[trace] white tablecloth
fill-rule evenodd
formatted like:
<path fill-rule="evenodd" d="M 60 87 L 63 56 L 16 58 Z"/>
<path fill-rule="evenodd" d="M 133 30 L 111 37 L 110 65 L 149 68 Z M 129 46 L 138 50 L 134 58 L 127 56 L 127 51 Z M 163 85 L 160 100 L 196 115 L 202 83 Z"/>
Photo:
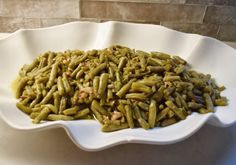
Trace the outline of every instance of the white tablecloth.
<path fill-rule="evenodd" d="M 173 164 L 178 165 L 236 165 L 236 125 L 226 128 L 220 128 L 207 125 L 203 126 L 200 130 L 189 138 L 179 143 L 168 145 L 156 145 L 134 144 L 125 144 L 101 151 L 97 152 L 87 152 L 80 149 L 74 145 L 62 128 L 55 129 L 38 132 L 25 132 L 14 129 L 10 127 L 0 118 L 0 165 L 17 165 L 51 165 L 55 164 L 57 165 L 74 164 L 81 165 L 79 164 L 104 165 L 109 164 L 113 165 L 118 164 L 126 164 L 133 165 L 131 164 L 165 165 L 169 165 Z M 7 36 L 9 34 L 0 34 L 0 38 Z M 232 46 L 236 47 L 236 43 L 228 43 Z"/>

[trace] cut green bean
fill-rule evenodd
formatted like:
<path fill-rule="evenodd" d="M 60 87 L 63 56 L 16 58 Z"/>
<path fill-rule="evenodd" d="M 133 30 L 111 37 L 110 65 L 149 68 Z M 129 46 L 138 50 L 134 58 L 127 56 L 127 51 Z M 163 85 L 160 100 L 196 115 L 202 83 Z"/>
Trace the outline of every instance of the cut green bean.
<path fill-rule="evenodd" d="M 108 81 L 109 75 L 107 73 L 103 73 L 100 78 L 98 92 L 99 95 L 102 96 L 104 95 L 107 88 Z"/>
<path fill-rule="evenodd" d="M 126 111 L 125 115 L 126 114 L 127 121 L 130 128 L 134 128 L 133 115 L 132 110 L 130 105 L 126 105 L 125 108 L 125 113 Z"/>
<path fill-rule="evenodd" d="M 47 118 L 48 114 L 49 116 L 50 110 L 48 107 L 44 107 L 46 108 L 43 108 L 41 112 L 40 112 L 38 116 L 35 117 L 35 120 L 34 118 L 32 122 L 35 124 L 41 123 L 39 122 L 42 120 L 48 119 Z"/>
<path fill-rule="evenodd" d="M 63 110 L 63 114 L 67 116 L 71 115 L 75 115 L 79 109 L 79 107 L 77 106 Z"/>
<path fill-rule="evenodd" d="M 32 109 L 26 106 L 19 102 L 16 104 L 17 108 L 18 108 L 23 112 L 27 114 L 30 114 L 32 111 Z"/>
<path fill-rule="evenodd" d="M 62 120 L 67 121 L 74 120 L 74 117 L 70 116 L 62 115 L 50 114 L 47 116 L 47 120 L 57 121 L 58 120 Z"/>
<path fill-rule="evenodd" d="M 156 102 L 155 100 L 151 100 L 151 102 L 149 106 L 149 109 L 148 122 L 150 126 L 150 128 L 153 128 L 155 124 L 157 111 Z"/>
<path fill-rule="evenodd" d="M 86 116 L 90 113 L 90 109 L 88 108 L 84 108 L 86 109 L 79 110 L 73 117 L 76 119 L 80 119 Z"/>

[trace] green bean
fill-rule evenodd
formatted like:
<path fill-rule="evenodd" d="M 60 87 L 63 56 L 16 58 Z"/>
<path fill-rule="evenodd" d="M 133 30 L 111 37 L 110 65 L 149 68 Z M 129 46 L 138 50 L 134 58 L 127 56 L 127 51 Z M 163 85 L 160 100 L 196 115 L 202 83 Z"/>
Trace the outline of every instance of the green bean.
<path fill-rule="evenodd" d="M 128 99 L 133 99 L 142 101 L 146 100 L 147 96 L 145 94 L 141 93 L 128 93 L 130 94 L 126 94 L 125 98 Z"/>
<path fill-rule="evenodd" d="M 110 100 L 114 98 L 113 95 L 112 91 L 113 90 L 109 89 L 107 91 L 107 102 L 111 101 Z"/>
<path fill-rule="evenodd" d="M 33 107 L 40 102 L 42 98 L 42 94 L 38 94 L 35 99 L 31 102 L 29 107 L 33 108 L 31 107 Z"/>
<path fill-rule="evenodd" d="M 25 86 L 26 86 L 27 83 L 29 79 L 26 77 L 22 78 L 21 78 L 18 85 L 16 90 L 16 94 L 15 94 L 17 99 L 21 97 L 19 96 L 21 96 Z"/>
<path fill-rule="evenodd" d="M 24 105 L 25 105 L 29 103 L 32 98 L 33 97 L 28 96 L 19 102 Z"/>
<path fill-rule="evenodd" d="M 40 69 L 46 66 L 47 62 L 47 59 L 46 58 L 42 58 L 39 62 L 39 64 L 38 68 Z"/>
<path fill-rule="evenodd" d="M 76 79 L 77 79 L 81 78 L 84 73 L 84 72 L 85 71 L 81 70 L 79 71 L 78 71 L 76 75 Z"/>
<path fill-rule="evenodd" d="M 138 118 L 138 121 L 142 128 L 144 128 L 146 130 L 150 128 L 150 125 L 142 118 Z"/>
<path fill-rule="evenodd" d="M 226 106 L 227 104 L 227 99 L 225 98 L 219 98 L 221 99 L 216 99 L 214 103 L 216 104 L 214 105 L 221 106 Z"/>
<path fill-rule="evenodd" d="M 76 69 L 72 72 L 71 77 L 75 77 L 80 70 L 81 70 L 82 66 L 83 65 L 79 64 Z M 78 79 L 77 77 L 76 79 Z"/>
<path fill-rule="evenodd" d="M 175 118 L 171 118 L 169 119 L 165 119 L 165 120 L 161 122 L 161 126 L 164 127 L 171 125 L 177 122 Z"/>
<path fill-rule="evenodd" d="M 89 78 L 92 79 L 97 75 L 108 66 L 107 65 L 106 63 L 103 63 L 99 65 L 98 66 L 88 73 Z"/>
<path fill-rule="evenodd" d="M 59 114 L 62 114 L 63 113 L 63 109 L 64 111 L 66 107 L 67 102 L 66 104 L 67 101 L 66 97 L 62 96 L 60 102 L 59 110 Z"/>
<path fill-rule="evenodd" d="M 127 121 L 130 128 L 134 128 L 133 116 L 131 106 L 129 105 L 125 105 L 125 112 Z"/>
<path fill-rule="evenodd" d="M 125 97 L 125 95 L 128 91 L 130 88 L 132 84 L 135 80 L 133 79 L 131 79 L 128 83 L 123 86 L 116 94 L 119 98 L 122 98 L 124 95 Z"/>
<path fill-rule="evenodd" d="M 205 107 L 203 105 L 198 103 L 192 102 L 188 102 L 188 107 L 192 109 L 199 109 Z"/>
<path fill-rule="evenodd" d="M 184 120 L 186 117 L 183 112 L 180 108 L 176 108 L 178 107 L 170 100 L 169 100 L 164 103 L 174 112 L 176 116 L 182 120 Z"/>
<path fill-rule="evenodd" d="M 50 112 L 50 109 L 48 107 L 44 107 L 46 108 L 43 108 L 41 112 L 40 112 L 38 116 L 35 117 L 35 120 L 34 118 L 32 122 L 35 124 L 41 123 L 39 122 L 42 120 L 48 119 L 47 118 Z"/>
<path fill-rule="evenodd" d="M 179 74 L 183 72 L 184 72 L 185 68 L 185 66 L 184 65 L 180 65 L 178 66 L 173 70 L 177 73 L 175 74 Z"/>
<path fill-rule="evenodd" d="M 95 78 L 94 76 L 93 83 L 93 90 L 94 94 L 98 94 L 99 82 L 99 78 L 97 75 Z"/>
<path fill-rule="evenodd" d="M 147 86 L 153 86 L 157 84 L 157 81 L 153 80 L 143 79 L 136 82 L 139 83 L 143 84 Z"/>
<path fill-rule="evenodd" d="M 100 78 L 99 84 L 98 93 L 100 96 L 103 96 L 107 88 L 108 81 L 109 75 L 107 73 L 103 73 Z"/>
<path fill-rule="evenodd" d="M 122 123 L 119 125 L 115 124 L 103 125 L 102 127 L 102 131 L 105 132 L 111 132 L 121 130 L 129 127 L 127 123 Z"/>
<path fill-rule="evenodd" d="M 43 99 L 40 103 L 41 105 L 44 104 L 48 103 L 49 100 L 53 97 L 53 93 L 56 91 L 57 87 L 54 85 Z"/>
<path fill-rule="evenodd" d="M 38 59 L 35 59 L 30 65 L 26 65 L 24 68 L 24 71 L 27 73 L 31 71 L 37 66 L 39 62 Z"/>
<path fill-rule="evenodd" d="M 199 113 L 204 114 L 209 113 L 214 111 L 208 109 L 202 108 L 201 107 L 198 111 Z"/>
<path fill-rule="evenodd" d="M 166 60 L 171 58 L 171 56 L 167 54 L 159 52 L 151 52 L 151 55 L 162 60 Z"/>
<path fill-rule="evenodd" d="M 152 91 L 151 88 L 141 83 L 135 82 L 133 82 L 131 86 L 131 90 L 135 91 L 136 93 L 136 91 L 139 92 L 150 93 Z"/>
<path fill-rule="evenodd" d="M 58 91 L 60 95 L 64 95 L 65 91 L 65 89 L 63 83 L 62 78 L 60 75 L 57 80 L 57 85 Z"/>
<path fill-rule="evenodd" d="M 210 96 L 208 96 L 210 95 L 206 93 L 202 96 L 204 96 L 206 104 L 207 110 L 208 110 L 212 112 L 214 111 L 214 106 Z"/>
<path fill-rule="evenodd" d="M 124 114 L 127 113 L 125 111 L 125 107 L 123 103 L 119 103 L 119 105 L 117 107 L 118 110 Z"/>
<path fill-rule="evenodd" d="M 52 69 L 50 74 L 49 79 L 47 86 L 49 88 L 53 86 L 51 85 L 53 85 L 57 75 L 58 69 L 58 63 L 57 62 L 53 64 Z"/>
<path fill-rule="evenodd" d="M 32 112 L 31 114 L 30 112 L 30 117 L 31 119 L 35 119 L 40 113 L 41 112 Z"/>
<path fill-rule="evenodd" d="M 84 108 L 86 109 L 79 110 L 73 117 L 76 119 L 80 119 L 86 116 L 90 113 L 90 109 L 88 108 Z"/>
<path fill-rule="evenodd" d="M 96 100 L 93 100 L 91 104 L 92 107 L 96 110 L 103 115 L 108 115 L 108 112 L 101 106 L 100 105 Z"/>
<path fill-rule="evenodd" d="M 69 93 L 71 91 L 71 87 L 68 80 L 66 73 L 63 73 L 62 81 L 63 83 L 64 88 L 66 93 Z"/>
<path fill-rule="evenodd" d="M 149 105 L 143 102 L 138 102 L 138 104 L 137 105 L 142 109 L 146 111 L 149 111 Z"/>
<path fill-rule="evenodd" d="M 60 97 L 59 92 L 55 92 L 53 95 L 54 105 L 57 109 L 59 112 L 60 102 Z"/>
<path fill-rule="evenodd" d="M 153 128 L 155 124 L 156 116 L 157 111 L 156 102 L 155 100 L 151 100 L 151 102 L 149 106 L 149 109 L 148 122 L 151 128 Z"/>
<path fill-rule="evenodd" d="M 164 94 L 165 87 L 163 86 L 161 86 L 158 90 L 153 96 L 153 100 L 154 98 L 158 104 L 160 101 L 161 101 Z"/>
<path fill-rule="evenodd" d="M 187 63 L 186 61 L 178 56 L 173 56 L 172 58 L 176 60 L 179 64 L 183 64 L 183 65 Z"/>
<path fill-rule="evenodd" d="M 107 56 L 109 60 L 110 60 L 116 64 L 118 65 L 119 64 L 119 60 L 114 56 L 109 54 Z"/>
<path fill-rule="evenodd" d="M 51 52 L 49 52 L 48 57 L 48 66 L 51 66 L 53 62 L 53 59 L 55 54 Z"/>
<path fill-rule="evenodd" d="M 71 115 L 75 115 L 79 109 L 79 107 L 77 106 L 63 110 L 63 114 L 67 116 Z"/>
<path fill-rule="evenodd" d="M 180 80 L 180 76 L 165 76 L 163 79 L 163 81 L 176 81 Z"/>
<path fill-rule="evenodd" d="M 51 104 L 46 104 L 42 106 L 45 107 L 46 107 L 50 109 L 53 113 L 57 114 L 58 112 L 58 111 L 57 107 Z"/>
<path fill-rule="evenodd" d="M 122 70 L 126 64 L 128 59 L 125 57 L 121 57 L 120 60 L 118 67 L 119 71 L 123 71 Z"/>
<path fill-rule="evenodd" d="M 156 118 L 156 122 L 158 122 L 164 118 L 168 113 L 169 112 L 171 111 L 172 112 L 170 109 L 170 108 L 167 107 L 164 109 L 159 113 L 158 114 Z M 173 114 L 174 116 L 174 113 Z"/>
<path fill-rule="evenodd" d="M 148 66 L 147 69 L 151 72 L 160 73 L 165 71 L 165 68 L 161 66 Z"/>
<path fill-rule="evenodd" d="M 30 114 L 32 111 L 32 109 L 26 106 L 19 102 L 17 103 L 16 104 L 17 108 L 19 109 L 23 112 L 27 114 Z"/>
<path fill-rule="evenodd" d="M 96 106 L 94 106 L 93 101 L 90 108 L 91 109 L 94 115 L 98 121 L 102 124 L 103 124 L 103 119 L 101 114 L 97 111 Z"/>
<path fill-rule="evenodd" d="M 67 121 L 74 120 L 74 117 L 70 116 L 62 115 L 53 114 L 49 114 L 47 117 L 47 120 L 57 121 L 58 120 L 62 120 Z"/>
<path fill-rule="evenodd" d="M 162 60 L 154 58 L 150 58 L 149 56 L 148 61 L 149 66 L 150 65 L 157 66 L 162 66 L 163 64 Z"/>

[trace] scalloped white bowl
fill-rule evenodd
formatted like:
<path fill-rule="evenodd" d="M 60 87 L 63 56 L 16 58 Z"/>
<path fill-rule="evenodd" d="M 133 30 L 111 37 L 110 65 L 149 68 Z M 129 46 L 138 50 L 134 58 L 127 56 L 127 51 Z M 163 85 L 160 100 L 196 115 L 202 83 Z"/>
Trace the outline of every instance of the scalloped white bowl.
<path fill-rule="evenodd" d="M 8 37 L 0 40 L 0 115 L 8 124 L 14 128 L 24 131 L 36 131 L 55 128 L 56 127 L 63 127 L 68 135 L 77 146 L 88 151 L 94 151 L 101 150 L 116 145 L 126 143 L 167 144 L 175 143 L 188 137 L 194 133 L 206 123 L 209 123 L 218 126 L 224 127 L 232 125 L 236 120 L 236 50 L 215 39 L 194 34 L 188 34 L 179 32 L 157 25 L 139 24 L 116 22 L 97 23 L 83 22 L 74 22 L 53 27 L 38 29 L 20 30 L 12 34 Z M 118 44 L 141 50 L 150 51 L 159 51 L 174 55 L 178 55 L 185 59 L 192 65 L 193 69 L 205 73 L 210 73 L 216 80 L 220 84 L 224 84 L 227 88 L 222 94 L 229 99 L 229 105 L 225 107 L 217 107 L 215 113 L 203 114 L 194 113 L 179 123 L 163 128 L 155 128 L 147 131 L 140 128 L 134 129 L 127 129 L 110 133 L 104 133 L 100 131 L 100 124 L 96 121 L 92 120 L 44 122 L 38 125 L 32 124 L 31 119 L 15 107 L 16 100 L 11 91 L 11 84 L 23 64 L 30 63 L 39 54 L 48 50 L 57 51 L 63 51 L 69 49 L 80 49 L 84 50 L 104 48 L 114 44 Z"/>

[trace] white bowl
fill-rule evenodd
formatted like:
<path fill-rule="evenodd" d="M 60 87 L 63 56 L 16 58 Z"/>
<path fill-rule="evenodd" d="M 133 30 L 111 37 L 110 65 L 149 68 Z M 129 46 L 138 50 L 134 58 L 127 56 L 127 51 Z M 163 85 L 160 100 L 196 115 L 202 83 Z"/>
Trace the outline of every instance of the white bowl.
<path fill-rule="evenodd" d="M 236 50 L 215 39 L 194 34 L 188 34 L 175 31 L 161 26 L 155 25 L 139 24 L 116 22 L 97 23 L 83 22 L 75 22 L 48 28 L 38 29 L 20 30 L 12 34 L 7 38 L 0 40 L 0 115 L 8 124 L 14 128 L 24 131 L 37 131 L 59 127 L 63 127 L 74 143 L 79 147 L 85 150 L 92 151 L 101 150 L 116 145 L 124 143 L 170 144 L 180 141 L 190 136 L 206 123 L 210 123 L 216 126 L 226 127 L 232 125 L 236 120 Z M 30 118 L 15 107 L 16 100 L 11 91 L 11 83 L 16 77 L 23 64 L 30 63 L 39 54 L 49 50 L 54 51 L 63 51 L 69 49 L 80 49 L 84 50 L 104 48 L 114 44 L 118 44 L 141 50 L 150 51 L 159 51 L 174 55 L 178 55 L 185 59 L 192 65 L 193 69 L 205 73 L 209 73 L 215 78 L 218 83 L 226 86 L 227 88 L 222 94 L 229 99 L 229 105 L 225 107 L 217 107 L 215 113 L 203 114 L 194 113 L 179 123 L 163 128 L 155 128 L 147 131 L 141 128 L 133 129 L 127 129 L 110 133 L 104 133 L 100 131 L 100 124 L 96 121 L 89 120 L 44 122 L 36 125 L 32 123 Z"/>

